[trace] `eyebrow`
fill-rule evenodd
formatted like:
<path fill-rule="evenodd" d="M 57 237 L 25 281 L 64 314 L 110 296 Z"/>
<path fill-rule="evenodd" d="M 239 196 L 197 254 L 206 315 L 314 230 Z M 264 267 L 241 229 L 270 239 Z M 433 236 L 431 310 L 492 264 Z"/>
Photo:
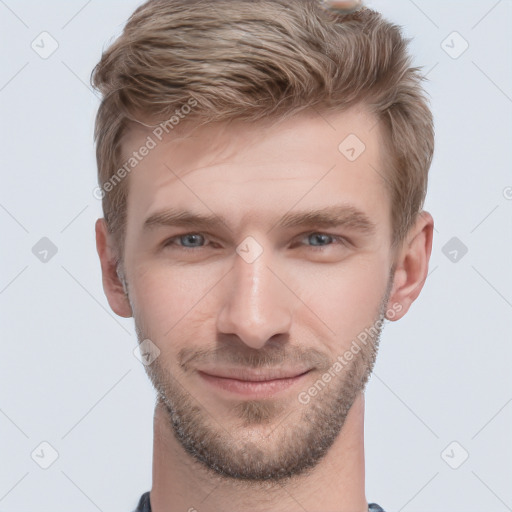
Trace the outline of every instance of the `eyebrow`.
<path fill-rule="evenodd" d="M 328 228 L 345 227 L 370 235 L 375 233 L 376 225 L 366 214 L 353 206 L 341 204 L 318 209 L 286 213 L 269 231 L 277 227 L 283 228 L 310 227 Z M 216 214 L 201 214 L 183 210 L 178 210 L 170 208 L 156 212 L 148 217 L 144 222 L 143 227 L 144 232 L 163 227 L 191 227 L 199 229 L 215 229 L 227 224 L 226 220 Z"/>

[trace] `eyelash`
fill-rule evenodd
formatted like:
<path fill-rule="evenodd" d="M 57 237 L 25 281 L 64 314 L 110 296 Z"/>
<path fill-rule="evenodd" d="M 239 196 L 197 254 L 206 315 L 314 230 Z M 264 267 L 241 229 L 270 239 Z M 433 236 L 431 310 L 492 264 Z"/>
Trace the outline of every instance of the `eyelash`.
<path fill-rule="evenodd" d="M 190 232 L 178 235 L 177 235 L 169 239 L 164 242 L 163 247 L 166 248 L 175 245 L 175 249 L 187 251 L 201 249 L 206 246 L 196 247 L 187 247 L 174 244 L 175 241 L 183 237 L 190 235 L 200 235 L 207 239 L 206 235 L 204 233 L 194 232 Z M 340 245 L 346 247 L 348 247 L 352 244 L 344 237 L 324 232 L 312 231 L 298 236 L 299 240 L 306 238 L 313 235 L 323 235 L 327 236 L 335 241 Z M 315 246 L 311 245 L 308 247 L 314 251 L 321 251 L 334 245 L 334 242 L 326 245 L 320 246 Z"/>

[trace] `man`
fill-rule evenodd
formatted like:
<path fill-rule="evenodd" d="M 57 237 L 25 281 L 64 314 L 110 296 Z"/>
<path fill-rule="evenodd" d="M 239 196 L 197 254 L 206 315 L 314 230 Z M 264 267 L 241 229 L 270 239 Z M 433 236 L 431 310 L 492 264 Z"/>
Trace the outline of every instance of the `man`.
<path fill-rule="evenodd" d="M 150 0 L 134 11 L 122 34 L 103 55 L 93 74 L 93 85 L 104 94 L 96 122 L 97 159 L 104 217 L 96 222 L 97 249 L 101 262 L 104 289 L 113 311 L 124 318 L 133 316 L 145 368 L 157 392 L 154 422 L 153 484 L 141 498 L 137 510 L 159 512 L 263 511 L 356 512 L 383 510 L 376 504 L 366 502 L 364 483 L 364 389 L 374 365 L 383 321 L 400 319 L 418 296 L 426 279 L 432 242 L 433 220 L 422 208 L 433 149 L 432 117 L 421 88 L 419 69 L 412 68 L 400 29 L 366 7 L 346 14 L 313 0 L 215 0 Z"/>

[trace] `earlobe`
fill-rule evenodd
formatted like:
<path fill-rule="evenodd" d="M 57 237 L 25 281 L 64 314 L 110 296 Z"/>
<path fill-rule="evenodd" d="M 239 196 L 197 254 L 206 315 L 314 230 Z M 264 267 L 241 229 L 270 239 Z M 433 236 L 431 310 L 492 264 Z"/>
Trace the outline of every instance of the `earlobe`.
<path fill-rule="evenodd" d="M 96 233 L 96 246 L 101 266 L 103 288 L 110 306 L 117 315 L 127 318 L 132 316 L 132 312 L 125 285 L 123 278 L 122 270 L 118 267 L 118 260 L 117 255 L 112 245 L 106 224 L 105 219 L 101 218 L 96 221 L 95 229 Z"/>
<path fill-rule="evenodd" d="M 398 320 L 405 315 L 414 301 L 419 295 L 425 282 L 428 272 L 428 266 L 431 253 L 434 221 L 432 217 L 428 212 L 422 211 L 418 216 L 417 220 L 409 232 L 397 257 L 393 284 L 389 299 L 388 304 L 400 305 L 400 308 L 396 308 L 392 317 L 386 317 L 390 320 Z"/>

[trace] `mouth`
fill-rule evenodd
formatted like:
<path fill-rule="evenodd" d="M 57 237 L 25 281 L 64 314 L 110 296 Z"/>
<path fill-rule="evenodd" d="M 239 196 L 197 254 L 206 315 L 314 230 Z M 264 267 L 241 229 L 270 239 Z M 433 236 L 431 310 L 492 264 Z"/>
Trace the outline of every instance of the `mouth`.
<path fill-rule="evenodd" d="M 197 371 L 204 382 L 214 388 L 228 393 L 249 396 L 253 398 L 264 397 L 268 397 L 288 389 L 303 381 L 312 369 L 293 371 L 278 370 L 261 372 L 251 372 L 247 370 L 231 369 L 233 370 L 215 371 L 215 374 L 202 371 Z"/>

